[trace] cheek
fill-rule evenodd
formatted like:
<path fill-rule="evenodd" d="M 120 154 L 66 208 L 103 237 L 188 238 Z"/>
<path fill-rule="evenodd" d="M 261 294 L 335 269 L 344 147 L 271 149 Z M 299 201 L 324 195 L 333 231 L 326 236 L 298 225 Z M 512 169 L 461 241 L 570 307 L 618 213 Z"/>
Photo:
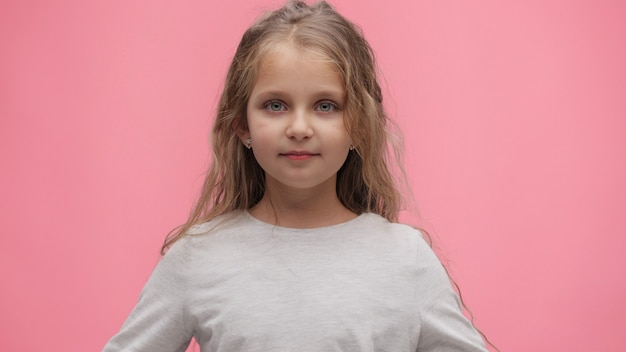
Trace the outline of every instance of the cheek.
<path fill-rule="evenodd" d="M 349 133 L 348 132 L 345 128 L 346 127 L 342 125 L 337 127 L 337 139 L 341 140 L 348 146 L 351 144 L 352 138 L 351 138 Z"/>
<path fill-rule="evenodd" d="M 270 120 L 261 116 L 257 116 L 256 114 L 249 114 L 247 119 L 248 129 L 250 132 L 255 134 L 258 136 L 263 135 L 264 131 L 269 131 L 273 125 Z"/>

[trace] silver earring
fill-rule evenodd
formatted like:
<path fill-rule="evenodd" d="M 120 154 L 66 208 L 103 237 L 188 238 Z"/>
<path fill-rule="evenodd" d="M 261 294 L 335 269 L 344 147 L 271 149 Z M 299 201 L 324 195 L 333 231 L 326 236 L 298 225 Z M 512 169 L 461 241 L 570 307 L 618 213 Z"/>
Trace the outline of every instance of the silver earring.
<path fill-rule="evenodd" d="M 350 151 L 351 149 L 351 151 L 355 149 L 354 145 L 352 144 L 350 144 L 349 149 Z"/>
<path fill-rule="evenodd" d="M 252 140 L 249 138 L 248 137 L 245 141 L 245 146 L 247 149 L 251 149 L 252 147 Z"/>

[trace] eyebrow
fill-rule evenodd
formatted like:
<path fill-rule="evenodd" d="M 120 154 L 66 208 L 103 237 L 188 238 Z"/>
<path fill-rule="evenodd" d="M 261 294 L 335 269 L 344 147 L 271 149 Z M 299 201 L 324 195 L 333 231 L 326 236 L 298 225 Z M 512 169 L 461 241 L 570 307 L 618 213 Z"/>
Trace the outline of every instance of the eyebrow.
<path fill-rule="evenodd" d="M 344 92 L 337 90 L 323 90 L 314 93 L 313 96 L 317 99 L 327 98 L 342 101 L 346 98 Z M 268 90 L 259 92 L 256 96 L 260 98 L 267 98 L 276 96 L 277 97 L 283 97 L 291 95 L 288 92 L 280 90 Z"/>

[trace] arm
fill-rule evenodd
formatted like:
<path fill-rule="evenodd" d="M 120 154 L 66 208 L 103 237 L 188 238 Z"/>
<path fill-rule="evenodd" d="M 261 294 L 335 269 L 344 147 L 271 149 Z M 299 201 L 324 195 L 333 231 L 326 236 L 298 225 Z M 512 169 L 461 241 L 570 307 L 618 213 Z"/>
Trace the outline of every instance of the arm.
<path fill-rule="evenodd" d="M 103 352 L 125 351 L 176 352 L 185 352 L 192 336 L 192 331 L 186 318 L 185 297 L 187 280 L 184 274 L 189 270 L 188 255 L 186 248 L 185 237 L 172 247 L 160 261 L 143 289 L 137 304 L 118 333 L 110 339 L 104 348 Z"/>
<path fill-rule="evenodd" d="M 470 321 L 463 315 L 459 298 L 451 285 L 450 280 L 444 268 L 432 250 L 421 237 L 418 244 L 418 300 L 420 308 L 421 325 L 418 348 L 418 352 L 437 351 L 458 351 L 469 352 L 479 351 L 483 352 L 487 351 L 483 340 Z"/>

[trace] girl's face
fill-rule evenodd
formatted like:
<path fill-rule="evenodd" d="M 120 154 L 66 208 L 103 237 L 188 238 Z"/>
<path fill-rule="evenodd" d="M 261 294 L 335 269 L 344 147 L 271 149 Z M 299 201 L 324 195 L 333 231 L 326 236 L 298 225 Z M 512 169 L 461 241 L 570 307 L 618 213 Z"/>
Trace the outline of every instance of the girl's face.
<path fill-rule="evenodd" d="M 347 158 L 351 141 L 344 124 L 343 109 L 345 94 L 342 78 L 328 61 L 318 54 L 288 45 L 282 45 L 273 49 L 261 60 L 257 80 L 253 88 L 247 107 L 247 120 L 248 130 L 239 132 L 243 142 L 249 137 L 252 141 L 252 148 L 255 158 L 266 173 L 266 188 L 286 186 L 290 188 L 303 189 L 319 188 L 323 190 L 335 192 L 336 174 Z"/>

